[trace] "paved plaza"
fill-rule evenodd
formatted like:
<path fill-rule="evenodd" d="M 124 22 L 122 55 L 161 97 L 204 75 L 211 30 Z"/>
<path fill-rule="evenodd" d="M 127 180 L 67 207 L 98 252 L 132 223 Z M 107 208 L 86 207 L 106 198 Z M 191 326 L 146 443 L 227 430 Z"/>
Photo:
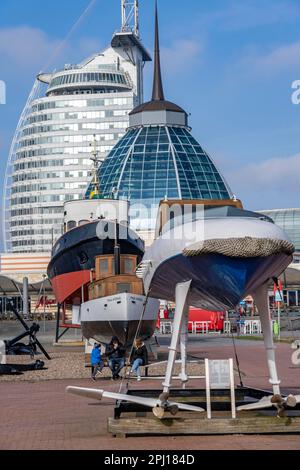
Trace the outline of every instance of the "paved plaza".
<path fill-rule="evenodd" d="M 12 382 L 0 381 L 0 404 L 1 410 L 0 449 L 64 449 L 68 450 L 101 449 L 113 450 L 162 449 L 245 449 L 300 449 L 300 435 L 266 436 L 214 436 L 138 437 L 123 439 L 113 438 L 107 431 L 107 419 L 113 415 L 113 401 L 94 402 L 90 400 L 66 394 L 65 389 L 67 385 L 104 388 L 111 391 L 119 391 L 119 383 L 113 383 L 106 377 L 94 383 L 88 378 L 53 380 L 43 377 L 42 381 L 16 381 Z M 269 388 L 263 342 L 241 340 L 236 343 L 244 385 L 265 389 Z M 203 338 L 190 341 L 189 354 L 194 357 L 223 358 L 234 357 L 232 344 L 229 340 L 221 338 Z M 283 390 L 300 394 L 300 368 L 293 365 L 291 361 L 291 344 L 279 344 L 276 349 Z M 132 381 L 130 387 L 135 389 L 146 388 L 159 388 L 159 382 L 152 380 L 144 380 L 139 383 Z M 166 350 L 169 338 L 162 338 L 162 350 Z M 193 381 L 192 387 L 201 387 L 200 382 Z"/>

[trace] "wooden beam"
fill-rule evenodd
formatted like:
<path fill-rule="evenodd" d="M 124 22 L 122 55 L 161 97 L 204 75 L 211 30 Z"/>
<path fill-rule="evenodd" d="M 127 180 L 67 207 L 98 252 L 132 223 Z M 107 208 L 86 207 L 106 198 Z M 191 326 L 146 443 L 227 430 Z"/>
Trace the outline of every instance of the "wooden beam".
<path fill-rule="evenodd" d="M 153 417 L 146 418 L 142 417 L 122 418 L 118 419 L 108 418 L 108 431 L 115 436 L 120 435 L 173 435 L 214 435 L 237 434 L 271 434 L 300 433 L 300 417 L 292 417 L 278 418 L 275 416 L 244 416 L 235 419 L 223 418 L 209 419 L 197 416 L 196 418 L 182 418 L 178 417 L 159 420 Z"/>

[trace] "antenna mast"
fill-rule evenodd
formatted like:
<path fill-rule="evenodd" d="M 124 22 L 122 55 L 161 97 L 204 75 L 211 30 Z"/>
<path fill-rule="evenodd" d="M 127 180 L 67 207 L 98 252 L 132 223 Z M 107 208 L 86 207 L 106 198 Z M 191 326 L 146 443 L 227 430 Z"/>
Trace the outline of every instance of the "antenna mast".
<path fill-rule="evenodd" d="M 99 180 L 98 173 L 99 164 L 104 162 L 102 158 L 101 160 L 98 156 L 99 153 L 97 149 L 97 144 L 96 135 L 94 135 L 94 140 L 92 144 L 90 144 L 91 149 L 92 148 L 90 160 L 93 162 L 93 168 L 92 172 L 93 178 L 91 184 L 91 190 L 90 199 L 96 198 L 100 198 L 101 193 Z"/>
<path fill-rule="evenodd" d="M 140 37 L 139 24 L 139 0 L 121 0 L 122 18 L 122 27 L 121 32 L 133 32 L 138 38 Z"/>

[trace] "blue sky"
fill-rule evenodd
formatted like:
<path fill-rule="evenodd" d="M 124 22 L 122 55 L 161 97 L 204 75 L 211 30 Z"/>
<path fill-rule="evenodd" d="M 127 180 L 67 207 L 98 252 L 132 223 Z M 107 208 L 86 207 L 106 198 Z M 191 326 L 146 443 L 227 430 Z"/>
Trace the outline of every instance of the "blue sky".
<path fill-rule="evenodd" d="M 299 136 L 300 118 L 300 105 L 291 104 L 292 82 L 300 78 L 300 0 L 171 0 L 159 0 L 159 7 L 165 95 L 191 113 L 190 120 L 194 135 L 217 163 L 235 193 L 249 209 L 300 207 L 300 140 Z M 95 5 L 71 33 L 71 29 L 91 0 L 53 0 L 47 3 L 36 0 L 1 0 L 0 5 L 0 79 L 7 83 L 7 105 L 0 105 L 0 187 L 1 192 L 10 143 L 19 117 L 37 73 L 42 70 L 58 68 L 64 64 L 79 61 L 108 45 L 113 32 L 120 27 L 120 0 L 95 0 Z M 142 38 L 147 48 L 152 52 L 153 44 L 153 0 L 140 0 L 140 18 Z M 150 97 L 152 66 L 147 64 L 146 74 L 145 99 Z"/>

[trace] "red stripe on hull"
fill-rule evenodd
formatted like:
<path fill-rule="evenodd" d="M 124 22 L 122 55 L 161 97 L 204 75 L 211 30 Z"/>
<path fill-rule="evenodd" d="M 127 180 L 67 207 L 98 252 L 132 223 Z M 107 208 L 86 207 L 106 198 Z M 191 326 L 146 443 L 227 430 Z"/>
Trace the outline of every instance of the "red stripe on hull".
<path fill-rule="evenodd" d="M 56 299 L 58 303 L 62 303 L 75 292 L 84 285 L 90 282 L 90 270 L 84 270 L 82 271 L 72 272 L 63 274 L 55 277 L 51 280 L 51 282 Z"/>

